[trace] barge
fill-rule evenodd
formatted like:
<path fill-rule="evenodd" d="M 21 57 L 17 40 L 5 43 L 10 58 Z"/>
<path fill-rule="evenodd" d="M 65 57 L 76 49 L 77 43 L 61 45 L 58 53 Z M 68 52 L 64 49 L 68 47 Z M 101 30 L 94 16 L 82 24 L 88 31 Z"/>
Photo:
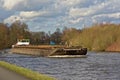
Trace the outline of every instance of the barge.
<path fill-rule="evenodd" d="M 11 52 L 14 53 L 22 54 L 29 55 L 39 56 L 50 57 L 58 57 L 56 56 L 63 57 L 61 56 L 66 57 L 74 57 L 82 55 L 86 55 L 87 53 L 87 48 L 83 48 L 78 46 L 74 47 L 76 46 L 69 47 L 64 45 L 30 45 L 30 40 L 28 39 L 18 39 L 16 44 L 12 46 Z"/>
<path fill-rule="evenodd" d="M 12 53 L 15 53 L 29 55 L 42 56 L 46 57 L 61 56 L 75 56 L 86 55 L 87 53 L 87 48 L 77 47 L 78 48 L 74 47 L 67 47 L 63 45 L 29 45 L 25 46 L 27 45 L 20 46 L 16 45 L 18 46 L 14 46 L 11 50 Z"/>

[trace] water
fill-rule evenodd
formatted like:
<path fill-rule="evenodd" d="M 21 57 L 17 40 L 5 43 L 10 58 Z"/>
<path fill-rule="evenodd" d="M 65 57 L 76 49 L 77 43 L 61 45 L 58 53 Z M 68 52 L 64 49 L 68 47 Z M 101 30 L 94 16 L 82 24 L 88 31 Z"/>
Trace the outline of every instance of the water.
<path fill-rule="evenodd" d="M 0 60 L 2 60 L 6 61 L 10 63 L 16 64 L 16 65 L 31 69 L 32 70 L 37 71 L 41 73 L 46 74 L 53 77 L 57 78 L 59 80 L 120 80 L 120 53 L 109 53 L 111 52 L 105 53 L 106 52 L 101 53 L 89 52 L 88 51 L 87 58 L 55 58 L 37 57 L 29 56 L 25 55 L 11 54 L 1 54 L 0 56 Z"/>

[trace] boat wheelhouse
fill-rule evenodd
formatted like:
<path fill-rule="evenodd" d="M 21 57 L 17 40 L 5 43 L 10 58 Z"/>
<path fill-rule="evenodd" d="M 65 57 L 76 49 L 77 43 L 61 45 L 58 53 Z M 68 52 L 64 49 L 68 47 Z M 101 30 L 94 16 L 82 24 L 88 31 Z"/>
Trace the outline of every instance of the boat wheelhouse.
<path fill-rule="evenodd" d="M 30 40 L 28 39 L 17 39 L 17 41 L 16 45 L 18 46 L 25 45 L 29 45 L 30 44 Z"/>

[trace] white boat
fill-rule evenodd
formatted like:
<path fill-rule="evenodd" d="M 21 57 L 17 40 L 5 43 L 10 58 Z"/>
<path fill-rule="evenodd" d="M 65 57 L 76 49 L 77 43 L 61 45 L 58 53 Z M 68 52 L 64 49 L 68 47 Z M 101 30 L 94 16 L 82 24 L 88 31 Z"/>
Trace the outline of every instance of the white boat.
<path fill-rule="evenodd" d="M 12 45 L 12 47 L 17 46 L 26 46 L 30 44 L 30 40 L 28 39 L 17 39 L 17 43 L 14 45 Z"/>

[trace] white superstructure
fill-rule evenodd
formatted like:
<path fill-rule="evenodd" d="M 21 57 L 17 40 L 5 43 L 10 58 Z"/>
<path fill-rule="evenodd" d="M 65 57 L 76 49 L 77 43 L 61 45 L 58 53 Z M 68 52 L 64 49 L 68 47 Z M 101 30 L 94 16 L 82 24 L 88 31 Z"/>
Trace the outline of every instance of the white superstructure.
<path fill-rule="evenodd" d="M 16 45 L 29 45 L 30 44 L 30 40 L 28 39 L 18 39 Z"/>

